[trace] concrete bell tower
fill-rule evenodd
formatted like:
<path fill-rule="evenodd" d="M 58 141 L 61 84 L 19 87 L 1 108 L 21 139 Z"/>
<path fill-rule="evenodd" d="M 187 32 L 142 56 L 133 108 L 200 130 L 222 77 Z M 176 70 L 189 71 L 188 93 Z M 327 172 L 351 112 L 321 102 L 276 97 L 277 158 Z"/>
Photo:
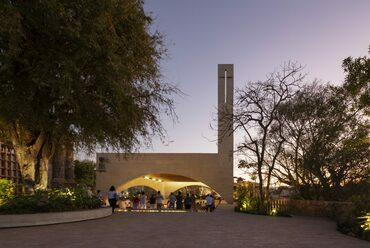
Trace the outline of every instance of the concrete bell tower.
<path fill-rule="evenodd" d="M 233 112 L 233 97 L 234 89 L 233 64 L 219 64 L 218 67 L 218 147 L 219 165 L 225 173 L 224 177 L 228 184 L 227 189 L 231 190 L 224 195 L 232 196 L 233 188 L 233 138 L 232 125 L 229 120 Z"/>

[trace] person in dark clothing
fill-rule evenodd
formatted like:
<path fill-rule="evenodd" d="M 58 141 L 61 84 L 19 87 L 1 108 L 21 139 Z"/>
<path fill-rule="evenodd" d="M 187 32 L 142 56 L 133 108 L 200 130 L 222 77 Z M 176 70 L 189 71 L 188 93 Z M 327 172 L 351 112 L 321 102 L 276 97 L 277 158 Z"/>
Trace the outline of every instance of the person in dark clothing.
<path fill-rule="evenodd" d="M 192 200 L 188 192 L 184 200 L 185 209 L 188 210 L 192 209 L 191 208 Z"/>
<path fill-rule="evenodd" d="M 112 213 L 114 213 L 115 207 L 116 209 L 117 199 L 117 194 L 114 186 L 111 186 L 108 192 L 108 201 L 110 205 L 112 208 Z"/>
<path fill-rule="evenodd" d="M 196 209 L 196 198 L 194 194 L 192 192 L 191 197 L 191 210 L 194 212 L 198 211 Z"/>
<path fill-rule="evenodd" d="M 176 209 L 183 209 L 183 198 L 180 191 L 179 193 L 178 191 L 178 195 L 176 197 Z"/>
<path fill-rule="evenodd" d="M 212 198 L 212 203 L 210 211 L 213 212 L 215 209 L 215 198 L 212 194 L 210 195 Z"/>
<path fill-rule="evenodd" d="M 152 194 L 149 200 L 150 204 L 150 208 L 153 209 L 155 209 L 156 199 L 155 195 L 153 194 Z"/>

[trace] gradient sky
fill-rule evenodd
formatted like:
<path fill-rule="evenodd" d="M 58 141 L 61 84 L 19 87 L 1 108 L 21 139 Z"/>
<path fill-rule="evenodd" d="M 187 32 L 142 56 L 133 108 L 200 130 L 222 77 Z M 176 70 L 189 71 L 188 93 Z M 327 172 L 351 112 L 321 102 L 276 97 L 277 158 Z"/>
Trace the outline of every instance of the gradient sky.
<path fill-rule="evenodd" d="M 296 61 L 305 66 L 305 70 L 308 74 L 307 80 L 320 79 L 323 83 L 330 82 L 334 84 L 342 84 L 344 76 L 341 66 L 342 60 L 349 56 L 366 56 L 370 42 L 370 0 L 349 0 L 345 1 L 335 0 L 319 0 L 315 1 L 291 0 L 250 1 L 244 0 L 146 0 L 145 8 L 155 19 L 153 26 L 164 34 L 169 52 L 169 58 L 163 62 L 163 74 L 165 80 L 177 84 L 186 95 L 182 97 L 176 97 L 176 109 L 180 122 L 174 125 L 169 119 L 163 119 L 168 133 L 168 144 L 162 144 L 158 139 L 154 140 L 152 149 L 142 150 L 144 152 L 217 152 L 216 143 L 210 141 L 216 139 L 216 132 L 209 127 L 216 113 L 217 99 L 217 63 L 234 63 L 235 87 L 241 87 L 248 82 L 266 79 L 267 74 L 277 70 L 286 61 Z"/>
<path fill-rule="evenodd" d="M 342 60 L 349 56 L 366 56 L 370 42 L 370 0 L 312 0 L 308 1 L 298 0 L 258 0 L 254 1 L 238 0 L 146 0 L 144 7 L 155 18 L 153 26 L 165 35 L 169 58 L 163 62 L 162 72 L 165 80 L 177 84 L 186 95 L 182 97 L 176 97 L 176 110 L 180 122 L 176 124 L 165 118 L 163 122 L 168 133 L 166 144 L 161 143 L 158 139 L 154 139 L 153 149 L 142 149 L 141 152 L 182 152 L 213 153 L 217 152 L 216 143 L 210 141 L 216 139 L 216 132 L 209 127 L 215 116 L 217 103 L 217 64 L 228 63 L 234 64 L 234 79 L 235 87 L 242 87 L 246 82 L 264 80 L 269 73 L 277 70 L 286 61 L 296 61 L 305 66 L 305 70 L 308 74 L 307 80 L 320 79 L 323 83 L 330 82 L 336 84 L 343 82 L 344 75 L 341 66 Z M 241 173 L 235 169 L 235 174 Z"/>

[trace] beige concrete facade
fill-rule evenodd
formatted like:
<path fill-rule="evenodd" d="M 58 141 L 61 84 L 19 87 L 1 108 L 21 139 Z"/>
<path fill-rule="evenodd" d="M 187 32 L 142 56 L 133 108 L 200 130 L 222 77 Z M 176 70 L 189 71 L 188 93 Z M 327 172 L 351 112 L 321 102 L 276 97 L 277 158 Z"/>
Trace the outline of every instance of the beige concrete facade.
<path fill-rule="evenodd" d="M 233 65 L 229 64 L 218 65 L 218 153 L 144 153 L 127 155 L 116 153 L 97 153 L 98 166 L 96 174 L 96 188 L 101 190 L 103 194 L 107 192 L 110 186 L 114 185 L 119 192 L 133 186 L 147 186 L 160 191 L 164 194 L 166 199 L 171 192 L 186 186 L 197 185 L 207 186 L 213 189 L 223 197 L 228 203 L 232 204 L 233 180 L 233 136 L 224 118 L 225 114 L 231 114 L 233 110 Z M 151 175 L 155 175 L 156 181 L 148 179 Z"/>

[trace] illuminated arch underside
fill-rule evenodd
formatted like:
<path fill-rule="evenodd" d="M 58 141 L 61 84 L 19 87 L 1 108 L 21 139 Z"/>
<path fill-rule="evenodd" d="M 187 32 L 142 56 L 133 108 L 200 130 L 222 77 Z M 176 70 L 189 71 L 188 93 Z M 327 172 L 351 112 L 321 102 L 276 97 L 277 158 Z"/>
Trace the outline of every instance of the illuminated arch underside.
<path fill-rule="evenodd" d="M 132 187 L 139 186 L 146 186 L 162 192 L 162 194 L 166 196 L 175 191 L 181 188 L 189 186 L 201 186 L 211 188 L 210 186 L 204 183 L 191 178 L 179 175 L 169 174 L 148 174 L 138 177 L 118 186 L 117 189 L 118 191 L 122 191 Z"/>

